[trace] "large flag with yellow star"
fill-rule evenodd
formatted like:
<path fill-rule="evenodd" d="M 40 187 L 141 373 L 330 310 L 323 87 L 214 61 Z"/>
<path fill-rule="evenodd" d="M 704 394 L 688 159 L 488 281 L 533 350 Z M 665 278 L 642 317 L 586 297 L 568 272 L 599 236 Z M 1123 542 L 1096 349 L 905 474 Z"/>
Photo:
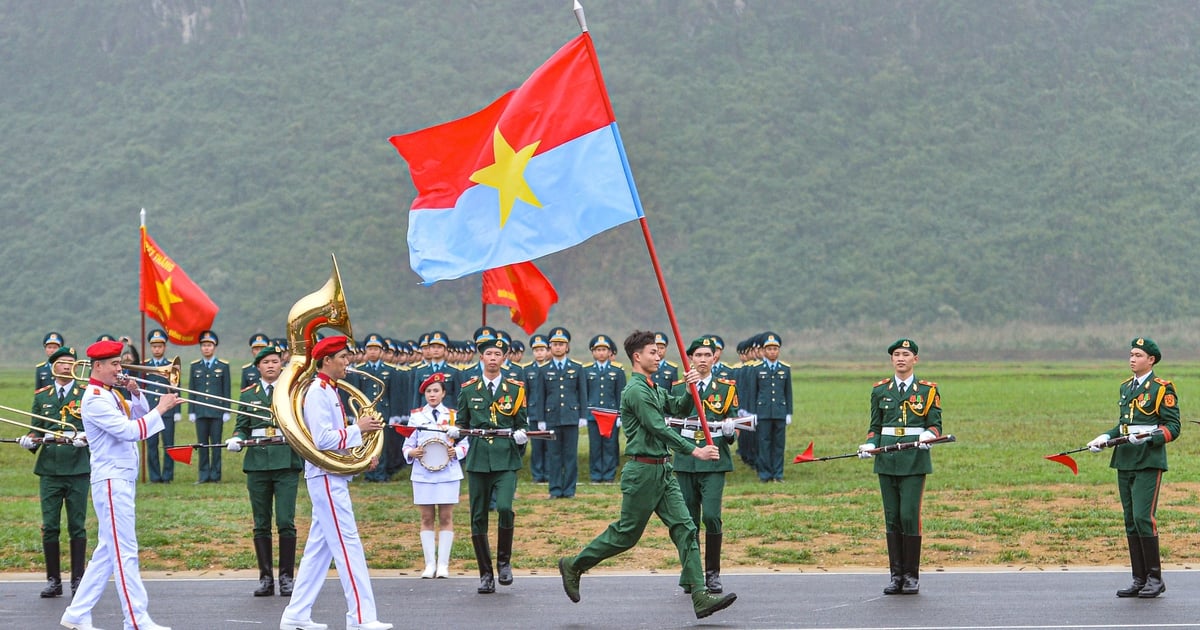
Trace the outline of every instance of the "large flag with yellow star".
<path fill-rule="evenodd" d="M 603 231 L 642 217 L 620 147 L 619 134 L 591 43 L 586 31 L 564 46 L 522 84 L 476 114 L 389 139 L 408 164 L 418 194 L 409 211 L 408 242 L 411 268 L 428 284 L 539 257 L 574 246 Z"/>
<path fill-rule="evenodd" d="M 142 239 L 140 310 L 162 325 L 172 343 L 178 345 L 193 345 L 198 343 L 200 332 L 210 328 L 219 308 L 152 239 L 143 225 L 141 232 Z"/>

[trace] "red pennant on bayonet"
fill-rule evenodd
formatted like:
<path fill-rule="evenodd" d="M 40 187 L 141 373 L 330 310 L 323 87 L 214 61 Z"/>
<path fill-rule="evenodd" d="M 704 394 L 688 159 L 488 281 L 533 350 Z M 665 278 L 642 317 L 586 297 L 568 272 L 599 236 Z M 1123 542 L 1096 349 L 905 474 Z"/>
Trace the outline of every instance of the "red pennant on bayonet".
<path fill-rule="evenodd" d="M 167 455 L 173 460 L 183 464 L 190 465 L 192 461 L 192 454 L 193 450 L 191 446 L 175 446 L 166 448 Z"/>
<path fill-rule="evenodd" d="M 594 418 L 596 419 L 599 431 L 602 437 L 607 438 L 611 437 L 616 420 L 618 416 L 618 412 L 603 409 L 591 408 L 590 411 Z"/>
<path fill-rule="evenodd" d="M 1078 466 L 1075 460 L 1070 455 L 1062 454 L 1050 455 L 1044 456 L 1044 458 L 1064 465 L 1071 469 L 1076 476 L 1078 475 Z"/>
<path fill-rule="evenodd" d="M 417 428 L 403 425 L 393 425 L 393 427 L 397 433 L 406 438 L 412 435 L 416 430 Z"/>
<path fill-rule="evenodd" d="M 810 441 L 810 443 L 803 453 L 797 455 L 792 463 L 800 463 L 814 461 L 814 443 Z"/>

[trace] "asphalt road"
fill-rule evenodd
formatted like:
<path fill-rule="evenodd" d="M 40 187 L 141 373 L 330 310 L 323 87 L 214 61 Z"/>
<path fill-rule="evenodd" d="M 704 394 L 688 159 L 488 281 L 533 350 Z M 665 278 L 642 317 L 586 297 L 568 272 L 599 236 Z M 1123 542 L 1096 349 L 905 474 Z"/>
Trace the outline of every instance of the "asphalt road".
<path fill-rule="evenodd" d="M 1128 572 L 1073 570 L 1037 572 L 935 572 L 922 576 L 919 596 L 882 596 L 886 578 L 882 573 L 728 574 L 722 577 L 727 591 L 739 593 L 735 605 L 705 620 L 695 620 L 689 600 L 676 585 L 676 575 L 584 575 L 581 602 L 575 605 L 564 596 L 558 576 L 517 576 L 513 587 L 499 587 L 495 595 L 476 595 L 477 579 L 460 577 L 443 580 L 379 577 L 372 580 L 381 619 L 402 628 L 605 628 L 670 628 L 685 627 L 958 630 L 1050 628 L 1200 628 L 1200 572 L 1174 571 L 1164 576 L 1169 591 L 1157 600 L 1117 599 L 1113 592 L 1128 583 Z M 276 628 L 287 599 L 252 597 L 253 579 L 146 579 L 152 617 L 176 630 Z M 58 621 L 68 599 L 39 599 L 41 581 L 0 581 L 0 628 L 31 630 L 59 628 Z M 337 579 L 329 579 L 323 589 L 312 618 L 335 629 L 344 628 L 345 603 Z M 110 587 L 94 612 L 93 623 L 106 630 L 123 627 L 114 588 Z"/>

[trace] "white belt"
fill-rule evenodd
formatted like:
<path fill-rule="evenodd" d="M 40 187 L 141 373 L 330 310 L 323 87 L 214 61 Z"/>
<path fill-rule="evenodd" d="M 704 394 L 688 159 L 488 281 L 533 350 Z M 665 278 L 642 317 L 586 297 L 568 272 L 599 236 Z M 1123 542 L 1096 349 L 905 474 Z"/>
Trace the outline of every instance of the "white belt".
<path fill-rule="evenodd" d="M 1151 432 L 1158 429 L 1158 425 L 1121 425 L 1121 435 L 1127 435 Z"/>
<path fill-rule="evenodd" d="M 251 433 L 251 437 L 269 437 L 266 428 L 255 428 L 257 429 L 252 429 Z"/>
<path fill-rule="evenodd" d="M 925 427 L 905 427 L 883 427 L 881 431 L 883 435 L 899 437 L 910 436 L 915 436 L 927 430 Z"/>

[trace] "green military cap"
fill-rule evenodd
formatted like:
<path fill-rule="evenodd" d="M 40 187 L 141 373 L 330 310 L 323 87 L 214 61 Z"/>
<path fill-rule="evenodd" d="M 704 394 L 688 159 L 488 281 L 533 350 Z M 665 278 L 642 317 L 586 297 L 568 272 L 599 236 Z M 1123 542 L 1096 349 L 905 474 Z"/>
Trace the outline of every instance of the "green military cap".
<path fill-rule="evenodd" d="M 481 354 L 489 348 L 498 348 L 503 352 L 507 352 L 511 345 L 508 340 L 498 337 L 494 337 L 490 338 L 486 338 L 475 344 L 478 351 Z"/>
<path fill-rule="evenodd" d="M 73 348 L 64 346 L 61 347 L 48 358 L 48 363 L 52 365 L 60 359 L 64 357 L 67 357 L 73 360 L 76 358 L 76 354 Z"/>
<path fill-rule="evenodd" d="M 275 345 L 268 345 L 260 350 L 254 357 L 254 365 L 257 367 L 260 362 L 268 356 L 273 355 L 281 355 L 282 349 Z"/>
<path fill-rule="evenodd" d="M 707 334 L 703 337 L 709 337 L 713 342 L 714 346 L 718 349 L 724 349 L 724 342 L 722 338 L 718 335 L 714 334 Z"/>
<path fill-rule="evenodd" d="M 910 351 L 915 355 L 919 354 L 918 350 L 918 346 L 916 342 L 907 338 L 903 338 L 895 341 L 888 348 L 888 354 L 891 355 L 898 349 L 902 348 Z"/>
<path fill-rule="evenodd" d="M 715 353 L 716 345 L 711 337 L 706 336 L 704 337 L 700 337 L 691 342 L 687 350 L 687 355 L 690 356 L 694 353 L 694 351 L 700 348 L 707 348 L 712 349 Z"/>
<path fill-rule="evenodd" d="M 1154 357 L 1156 364 L 1161 361 L 1162 356 L 1159 347 L 1152 339 L 1141 337 L 1134 339 L 1131 343 L 1131 348 L 1141 349 L 1149 355 Z"/>

